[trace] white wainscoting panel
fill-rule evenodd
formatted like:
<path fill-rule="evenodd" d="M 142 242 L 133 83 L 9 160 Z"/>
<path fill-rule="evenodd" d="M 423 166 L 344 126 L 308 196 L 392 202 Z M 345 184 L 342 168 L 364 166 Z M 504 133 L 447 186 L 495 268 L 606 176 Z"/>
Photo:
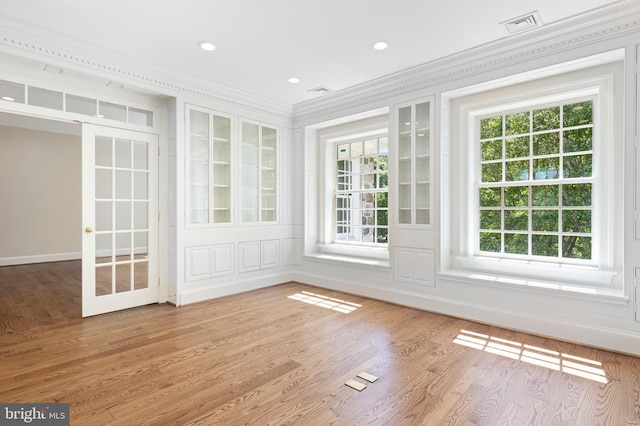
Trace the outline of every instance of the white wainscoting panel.
<path fill-rule="evenodd" d="M 261 266 L 260 253 L 261 255 L 261 246 L 259 241 L 252 242 L 247 242 L 239 243 L 238 247 L 239 255 L 239 272 L 247 272 L 252 271 L 259 270 Z"/>
<path fill-rule="evenodd" d="M 234 244 L 224 244 L 211 247 L 212 261 L 213 268 L 212 275 L 213 277 L 219 276 L 230 275 L 234 273 Z"/>
<path fill-rule="evenodd" d="M 280 249 L 279 251 L 280 244 L 280 240 L 270 240 L 266 241 L 260 241 L 261 255 L 260 268 L 263 269 L 275 268 L 279 266 L 280 254 Z"/>
<path fill-rule="evenodd" d="M 435 287 L 435 254 L 434 250 L 396 247 L 394 251 L 394 279 L 397 281 L 431 287 Z"/>
<path fill-rule="evenodd" d="M 299 239 L 292 238 L 282 239 L 282 262 L 283 266 L 296 265 L 300 265 L 302 261 L 303 240 Z"/>
<path fill-rule="evenodd" d="M 396 281 L 399 281 L 413 283 L 414 279 L 413 262 L 413 250 L 411 249 L 396 247 L 395 251 L 394 262 L 394 277 Z"/>
<path fill-rule="evenodd" d="M 414 283 L 431 287 L 435 287 L 435 250 L 416 250 L 414 253 Z"/>
<path fill-rule="evenodd" d="M 210 278 L 211 276 L 211 254 L 210 247 L 188 247 L 186 250 L 186 281 L 191 281 Z"/>

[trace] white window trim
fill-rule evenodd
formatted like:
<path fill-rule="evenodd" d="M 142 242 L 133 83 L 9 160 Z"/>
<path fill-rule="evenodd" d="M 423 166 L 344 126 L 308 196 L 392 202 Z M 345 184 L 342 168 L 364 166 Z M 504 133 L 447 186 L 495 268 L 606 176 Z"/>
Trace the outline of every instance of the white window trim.
<path fill-rule="evenodd" d="M 388 265 L 389 253 L 388 244 L 384 246 L 345 244 L 334 241 L 335 215 L 333 207 L 333 201 L 335 196 L 336 172 L 335 150 L 338 143 L 350 140 L 388 134 L 388 114 L 368 119 L 363 122 L 347 123 L 337 127 L 324 129 L 319 131 L 318 166 L 321 190 L 319 202 L 320 208 L 318 238 L 315 257 L 324 255 L 324 254 L 336 257 L 342 256 L 346 259 L 374 259 L 376 264 Z"/>
<path fill-rule="evenodd" d="M 452 141 L 460 141 L 459 145 L 451 144 L 451 163 L 449 169 L 451 187 L 444 190 L 451 192 L 451 201 L 448 207 L 451 220 L 445 238 L 450 238 L 451 249 L 442 270 L 457 274 L 462 273 L 481 282 L 488 276 L 500 282 L 518 284 L 532 280 L 538 280 L 554 288 L 554 283 L 574 283 L 579 286 L 616 288 L 622 290 L 622 265 L 615 263 L 614 253 L 623 250 L 622 228 L 619 223 L 624 219 L 622 209 L 618 207 L 622 205 L 622 145 L 621 118 L 622 114 L 621 65 L 613 64 L 581 70 L 545 79 L 541 82 L 530 82 L 514 87 L 478 93 L 456 100 L 452 110 L 452 123 L 459 123 Z M 601 194 L 606 200 L 594 198 L 593 236 L 595 240 L 593 245 L 594 265 L 574 265 L 479 256 L 475 255 L 475 242 L 477 199 L 473 194 L 477 165 L 475 133 L 477 129 L 476 117 L 480 115 L 531 106 L 540 103 L 564 102 L 564 100 L 595 94 L 598 101 L 594 101 L 594 125 L 599 136 L 594 135 L 594 152 L 598 152 L 598 159 L 594 160 L 595 194 Z M 487 276 L 480 277 L 473 273 L 479 272 Z M 600 173 L 610 169 L 612 173 Z M 458 164 L 463 166 L 454 168 Z"/>

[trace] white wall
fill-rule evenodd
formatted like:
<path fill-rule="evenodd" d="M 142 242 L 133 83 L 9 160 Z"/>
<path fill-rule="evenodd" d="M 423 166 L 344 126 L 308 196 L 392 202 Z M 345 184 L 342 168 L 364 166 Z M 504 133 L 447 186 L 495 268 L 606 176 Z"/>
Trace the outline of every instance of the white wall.
<path fill-rule="evenodd" d="M 548 28 L 532 41 L 509 39 L 370 83 L 312 102 L 297 105 L 294 109 L 295 134 L 300 135 L 297 142 L 306 150 L 298 155 L 298 162 L 306 165 L 306 171 L 301 174 L 306 190 L 304 234 L 306 251 L 301 267 L 295 269 L 294 278 L 298 281 L 464 318 L 632 354 L 640 355 L 640 317 L 636 314 L 638 297 L 634 286 L 635 272 L 640 266 L 640 237 L 635 235 L 634 196 L 640 183 L 636 170 L 640 167 L 629 154 L 636 152 L 638 120 L 636 86 L 636 47 L 640 30 L 637 14 L 626 11 L 616 17 L 593 19 L 582 17 L 575 22 Z M 622 49 L 625 59 L 615 67 L 620 73 L 615 91 L 616 105 L 624 105 L 624 111 L 617 109 L 615 146 L 617 170 L 615 225 L 614 265 L 618 274 L 611 288 L 597 289 L 593 294 L 562 289 L 543 289 L 499 282 L 483 282 L 471 274 L 454 274 L 447 270 L 452 248 L 450 231 L 452 210 L 451 198 L 460 196 L 452 186 L 451 147 L 461 143 L 449 129 L 455 125 L 450 101 L 464 94 L 486 92 L 510 84 L 506 91 L 516 91 L 523 78 L 538 79 L 551 75 L 540 72 L 557 72 L 573 60 L 578 67 L 596 66 L 585 59 L 597 55 L 599 63 Z M 324 165 L 316 156 L 317 135 L 313 131 L 319 124 L 365 113 L 385 106 L 391 109 L 402 103 L 430 96 L 435 100 L 435 133 L 433 157 L 435 164 L 435 206 L 439 213 L 434 217 L 433 230 L 403 229 L 390 225 L 390 265 L 370 266 L 318 257 L 313 251 L 317 238 L 319 198 L 314 195 L 318 171 Z M 393 154 L 395 140 L 391 135 L 390 150 Z M 390 191 L 394 187 L 390 165 Z M 305 190 L 297 190 L 302 197 Z"/>
<path fill-rule="evenodd" d="M 77 136 L 0 125 L 0 265 L 16 264 L 79 258 L 81 249 L 81 138 Z"/>

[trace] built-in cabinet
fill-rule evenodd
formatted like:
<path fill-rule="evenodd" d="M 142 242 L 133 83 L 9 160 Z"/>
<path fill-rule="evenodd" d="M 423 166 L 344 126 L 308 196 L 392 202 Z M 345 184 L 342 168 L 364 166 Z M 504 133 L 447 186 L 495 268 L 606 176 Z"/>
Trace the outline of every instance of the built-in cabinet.
<path fill-rule="evenodd" d="M 204 225 L 224 223 L 230 223 L 232 219 L 232 135 L 233 121 L 231 117 L 193 106 L 187 106 L 187 135 L 189 168 L 188 183 L 188 224 L 193 225 Z"/>
<path fill-rule="evenodd" d="M 433 143 L 433 134 L 432 130 L 433 116 L 432 99 L 425 99 L 419 101 L 400 105 L 395 108 L 397 151 L 397 220 L 399 225 L 432 225 L 432 162 L 431 155 Z"/>
<path fill-rule="evenodd" d="M 251 121 L 243 120 L 241 124 L 241 143 L 242 157 L 241 180 L 241 221 L 246 223 L 277 222 L 277 178 L 278 130 L 274 127 Z"/>

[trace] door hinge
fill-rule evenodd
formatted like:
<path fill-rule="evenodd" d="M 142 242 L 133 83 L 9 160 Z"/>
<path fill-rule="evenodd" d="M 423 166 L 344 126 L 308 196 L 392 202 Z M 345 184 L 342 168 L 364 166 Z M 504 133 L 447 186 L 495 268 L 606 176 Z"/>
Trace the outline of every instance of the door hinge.
<path fill-rule="evenodd" d="M 160 148 L 158 145 L 158 155 L 160 158 Z"/>
<path fill-rule="evenodd" d="M 160 277 L 158 277 L 158 286 L 160 286 Z"/>
<path fill-rule="evenodd" d="M 160 221 L 160 212 L 158 212 L 158 221 Z"/>

